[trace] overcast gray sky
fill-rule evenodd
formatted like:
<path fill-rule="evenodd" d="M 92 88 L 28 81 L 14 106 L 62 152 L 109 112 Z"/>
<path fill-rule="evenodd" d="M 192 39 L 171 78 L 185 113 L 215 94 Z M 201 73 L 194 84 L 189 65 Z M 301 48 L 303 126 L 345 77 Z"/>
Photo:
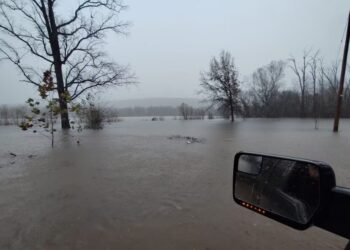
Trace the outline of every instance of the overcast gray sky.
<path fill-rule="evenodd" d="M 350 0 L 237 0 L 215 1 L 203 0 L 199 1 L 181 0 L 174 1 L 156 0 L 124 0 L 130 8 L 122 14 L 122 19 L 132 22 L 128 36 L 109 35 L 105 48 L 108 55 L 117 62 L 129 65 L 138 77 L 139 85 L 125 88 L 118 88 L 110 90 L 102 95 L 103 99 L 108 100 L 129 99 L 155 97 L 196 97 L 199 86 L 199 72 L 207 69 L 209 60 L 223 49 L 230 51 L 234 58 L 242 79 L 250 74 L 258 67 L 268 63 L 272 60 L 288 58 L 292 54 L 296 56 L 300 55 L 304 48 L 311 48 L 320 49 L 322 55 L 329 61 L 336 60 L 339 50 L 340 43 L 345 27 L 350 6 Z M 35 88 L 23 82 L 19 82 L 21 76 L 11 64 L 1 62 L 0 67 L 1 76 L 0 89 L 0 103 L 23 103 L 25 99 L 33 95 Z"/>

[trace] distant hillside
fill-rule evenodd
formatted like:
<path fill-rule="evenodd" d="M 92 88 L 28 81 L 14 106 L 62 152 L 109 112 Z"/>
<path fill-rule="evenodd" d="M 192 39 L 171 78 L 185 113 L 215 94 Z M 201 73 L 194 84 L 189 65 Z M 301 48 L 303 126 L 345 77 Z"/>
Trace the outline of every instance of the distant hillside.
<path fill-rule="evenodd" d="M 191 106 L 196 107 L 206 106 L 205 105 L 205 103 L 201 103 L 201 99 L 189 98 L 145 98 L 141 99 L 131 99 L 121 100 L 109 102 L 107 103 L 117 108 L 139 107 L 148 107 L 155 106 L 159 107 L 162 106 L 173 107 L 177 107 L 182 103 L 186 103 Z"/>

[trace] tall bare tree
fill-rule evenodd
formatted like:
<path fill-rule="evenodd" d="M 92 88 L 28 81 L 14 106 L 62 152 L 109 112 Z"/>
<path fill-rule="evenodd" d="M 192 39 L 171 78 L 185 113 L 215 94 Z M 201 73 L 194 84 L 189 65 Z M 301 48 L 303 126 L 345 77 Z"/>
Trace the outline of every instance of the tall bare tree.
<path fill-rule="evenodd" d="M 226 51 L 221 51 L 219 58 L 213 57 L 210 62 L 210 66 L 208 72 L 201 73 L 201 78 L 200 78 L 202 89 L 203 87 L 202 93 L 206 94 L 213 105 L 217 105 L 224 113 L 228 112 L 232 122 L 234 122 L 234 116 L 235 112 L 239 110 L 239 102 L 238 95 L 240 90 L 239 89 L 238 71 L 237 70 L 233 58 L 230 53 Z"/>
<path fill-rule="evenodd" d="M 62 128 L 70 128 L 67 106 L 67 94 L 72 99 L 77 98 L 85 92 L 99 87 L 116 86 L 127 84 L 133 81 L 127 67 L 121 66 L 109 60 L 101 50 L 101 43 L 108 31 L 116 33 L 124 33 L 128 25 L 118 19 L 119 13 L 127 7 L 118 0 L 84 0 L 73 3 L 61 0 L 0 0 L 0 31 L 2 35 L 0 41 L 0 58 L 10 60 L 19 70 L 22 74 L 25 82 L 40 86 L 42 71 L 38 72 L 34 65 L 25 64 L 25 56 L 35 56 L 47 69 L 51 69 L 57 85 L 57 92 L 61 110 L 66 111 L 61 113 L 61 122 Z M 69 9 L 62 9 L 64 4 L 69 5 Z"/>
<path fill-rule="evenodd" d="M 334 116 L 334 111 L 336 108 L 336 103 L 339 84 L 339 62 L 334 62 L 328 65 L 323 64 L 320 64 L 320 76 L 323 82 L 324 90 L 322 97 L 324 100 L 325 104 L 323 108 L 323 112 L 327 114 L 328 118 Z"/>
<path fill-rule="evenodd" d="M 334 94 L 336 96 L 338 90 L 339 84 L 339 77 L 338 73 L 339 69 L 339 64 L 338 62 L 334 62 L 329 66 L 321 65 L 321 73 L 324 77 L 327 85 L 331 90 Z"/>
<path fill-rule="evenodd" d="M 308 71 L 310 56 L 311 50 L 304 50 L 301 63 L 299 66 L 295 57 L 292 57 L 289 59 L 291 63 L 290 62 L 290 67 L 296 76 L 300 89 L 300 117 L 305 117 L 306 113 L 306 99 L 308 88 L 307 69 Z"/>
<path fill-rule="evenodd" d="M 285 67 L 285 63 L 282 61 L 273 61 L 269 64 L 258 69 L 253 73 L 253 89 L 254 93 L 257 98 L 259 103 L 260 103 L 263 115 L 267 117 L 273 116 L 273 112 L 276 98 L 277 98 L 279 90 L 281 86 L 282 80 L 284 76 Z"/>
<path fill-rule="evenodd" d="M 317 92 L 317 86 L 318 76 L 319 70 L 318 70 L 320 62 L 319 55 L 319 51 L 316 51 L 311 57 L 309 63 L 309 69 L 311 77 L 312 83 L 313 95 L 312 108 L 312 112 L 314 117 L 315 125 L 315 129 L 318 129 L 317 112 L 317 105 L 318 101 L 317 99 L 317 95 L 316 90 Z"/>

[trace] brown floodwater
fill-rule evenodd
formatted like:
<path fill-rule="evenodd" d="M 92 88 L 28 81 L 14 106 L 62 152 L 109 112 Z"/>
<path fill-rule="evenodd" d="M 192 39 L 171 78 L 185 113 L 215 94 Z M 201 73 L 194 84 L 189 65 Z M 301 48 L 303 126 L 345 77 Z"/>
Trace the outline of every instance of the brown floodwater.
<path fill-rule="evenodd" d="M 54 149 L 50 149 L 50 142 L 45 136 L 21 131 L 15 127 L 0 127 L 0 249 L 234 249 L 343 249 L 346 243 L 345 239 L 315 227 L 302 231 L 295 230 L 237 206 L 232 199 L 232 167 L 234 154 L 240 150 L 296 156 L 328 162 L 335 170 L 338 185 L 350 186 L 350 120 L 342 120 L 339 134 L 331 133 L 332 120 L 320 120 L 320 129 L 314 130 L 313 120 L 289 119 L 247 119 L 231 124 L 225 120 L 184 121 L 169 119 L 153 122 L 143 118 L 127 118 L 121 122 L 107 126 L 101 131 L 84 130 L 80 135 L 73 131 L 56 133 L 56 144 Z M 168 139 L 174 135 L 199 137 L 203 143 L 190 143 L 180 138 Z M 81 144 L 75 143 L 78 138 Z M 11 157 L 10 152 L 17 154 Z"/>

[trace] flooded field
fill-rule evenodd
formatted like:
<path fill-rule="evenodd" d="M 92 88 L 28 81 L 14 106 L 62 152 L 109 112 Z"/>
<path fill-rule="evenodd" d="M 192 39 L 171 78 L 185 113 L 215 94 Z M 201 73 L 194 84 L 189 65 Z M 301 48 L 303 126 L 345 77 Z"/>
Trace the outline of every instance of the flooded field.
<path fill-rule="evenodd" d="M 232 199 L 232 167 L 234 154 L 240 150 L 296 156 L 328 162 L 335 170 L 338 185 L 350 186 L 350 120 L 342 120 L 339 134 L 332 133 L 332 120 L 320 120 L 320 129 L 314 130 L 313 120 L 285 119 L 250 119 L 238 121 L 233 124 L 223 120 L 183 121 L 169 119 L 154 122 L 141 118 L 127 118 L 122 122 L 110 125 L 99 131 L 86 130 L 77 137 L 76 132 L 58 133 L 56 137 L 56 147 L 51 149 L 49 140 L 41 135 L 21 131 L 15 127 L 0 127 L 0 249 L 288 249 L 343 249 L 346 243 L 345 239 L 314 227 L 306 231 L 297 231 L 237 206 Z M 189 143 L 185 136 L 200 138 L 198 142 Z M 75 142 L 77 138 L 81 141 L 79 145 Z"/>

